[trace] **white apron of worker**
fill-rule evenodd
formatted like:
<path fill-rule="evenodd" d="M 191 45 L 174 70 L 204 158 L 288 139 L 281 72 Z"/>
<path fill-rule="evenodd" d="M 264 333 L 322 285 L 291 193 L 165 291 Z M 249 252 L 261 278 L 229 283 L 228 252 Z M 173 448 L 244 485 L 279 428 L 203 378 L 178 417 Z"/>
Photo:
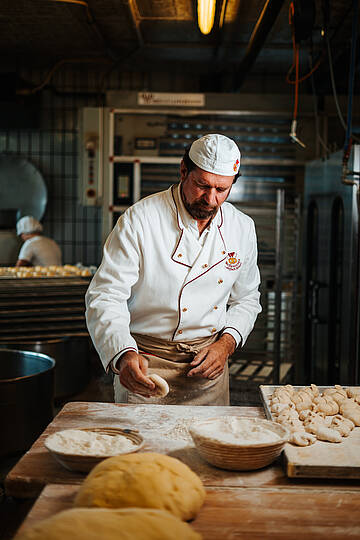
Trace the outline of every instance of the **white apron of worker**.
<path fill-rule="evenodd" d="M 115 375 L 115 402 L 225 405 L 229 403 L 228 368 L 216 379 L 212 380 L 197 376 L 187 377 L 190 362 L 198 351 L 215 341 L 223 330 L 232 335 L 237 343 L 246 341 L 260 310 L 258 286 L 260 279 L 257 264 L 256 236 L 253 221 L 225 201 L 205 232 L 199 237 L 196 220 L 192 219 L 183 206 L 177 185 L 168 190 L 143 199 L 127 210 L 119 220 L 105 244 L 103 260 L 89 287 L 86 297 L 88 329 L 105 368 L 118 353 L 133 350 L 145 355 L 149 362 L 149 373 L 157 373 L 168 381 L 170 392 L 166 398 L 146 398 L 130 393 L 120 385 L 119 377 Z"/>

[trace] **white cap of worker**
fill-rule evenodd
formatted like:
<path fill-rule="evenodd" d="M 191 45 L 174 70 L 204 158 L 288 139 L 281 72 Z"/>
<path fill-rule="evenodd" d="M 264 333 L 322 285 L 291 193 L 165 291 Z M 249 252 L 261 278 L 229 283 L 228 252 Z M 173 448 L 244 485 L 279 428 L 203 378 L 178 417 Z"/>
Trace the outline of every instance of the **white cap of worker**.
<path fill-rule="evenodd" d="M 18 236 L 22 234 L 29 234 L 37 232 L 41 232 L 43 230 L 43 226 L 42 225 L 38 220 L 31 216 L 24 216 L 18 221 L 16 225 L 17 233 Z"/>
<path fill-rule="evenodd" d="M 237 174 L 239 170 L 241 154 L 237 145 L 232 139 L 220 134 L 207 134 L 192 143 L 189 152 L 190 159 L 199 167 L 205 171 L 224 176 L 232 176 Z"/>

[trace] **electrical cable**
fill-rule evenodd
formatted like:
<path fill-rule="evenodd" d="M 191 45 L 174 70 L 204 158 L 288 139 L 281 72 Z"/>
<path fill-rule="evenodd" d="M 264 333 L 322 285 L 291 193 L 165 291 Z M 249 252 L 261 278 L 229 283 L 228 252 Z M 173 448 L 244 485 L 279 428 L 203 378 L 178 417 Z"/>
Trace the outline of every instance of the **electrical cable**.
<path fill-rule="evenodd" d="M 326 35 L 326 39 L 328 55 L 329 65 L 330 76 L 333 94 L 338 116 L 343 127 L 345 131 L 346 130 L 346 126 L 340 107 L 338 100 L 334 75 L 333 68 L 332 56 L 331 51 L 328 35 Z"/>
<path fill-rule="evenodd" d="M 334 99 L 337 112 L 340 122 L 346 133 L 347 130 L 347 125 L 345 121 L 341 111 L 337 93 L 336 86 L 333 69 L 332 57 L 329 39 L 327 35 L 326 38 L 329 63 L 329 67 L 331 83 L 333 94 Z M 351 136 L 356 142 L 360 142 L 359 138 L 353 135 Z"/>
<path fill-rule="evenodd" d="M 313 74 L 318 68 L 321 64 L 323 60 L 323 56 L 317 62 L 313 68 L 305 75 L 298 79 L 298 83 L 300 83 L 304 81 L 308 78 L 313 75 Z M 296 81 L 290 79 L 290 76 L 294 68 L 294 63 L 289 70 L 286 76 L 286 82 L 289 84 L 296 84 Z"/>
<path fill-rule="evenodd" d="M 55 71 L 65 63 L 80 63 L 99 62 L 103 63 L 109 61 L 105 59 L 99 59 L 75 58 L 73 59 L 64 59 L 59 61 L 50 69 L 43 82 L 34 88 L 30 89 L 22 89 L 17 91 L 17 95 L 31 95 L 43 89 L 50 81 Z M 92 24 L 90 25 L 103 44 L 107 53 L 110 57 L 113 63 L 117 64 L 120 60 L 118 56 L 113 53 L 108 47 L 106 42 L 96 24 L 94 18 L 91 13 L 88 3 L 84 0 L 49 0 L 55 2 L 68 3 L 82 6 L 86 8 L 86 12 L 88 24 Z"/>
<path fill-rule="evenodd" d="M 324 50 L 319 59 L 310 71 L 306 74 L 300 78 L 297 76 L 294 81 L 289 78 L 294 69 L 296 62 L 296 57 L 288 71 L 286 77 L 286 83 L 295 85 L 304 81 L 312 75 L 318 68 L 323 60 Z M 295 25 L 294 21 L 295 11 L 294 2 L 291 2 L 289 9 L 289 24 L 292 30 L 292 37 L 293 51 L 297 46 L 299 49 L 299 44 L 296 43 L 295 36 Z"/>
<path fill-rule="evenodd" d="M 312 75 L 311 77 L 311 83 L 313 102 L 315 121 L 315 134 L 316 138 L 324 149 L 327 154 L 329 154 L 330 150 L 320 135 L 319 122 L 318 108 L 317 103 L 317 95 L 316 93 L 314 77 Z M 311 71 L 312 59 L 311 55 L 309 52 L 309 59 L 310 69 Z"/>
<path fill-rule="evenodd" d="M 291 26 L 292 32 L 293 59 L 293 63 L 289 71 L 289 72 L 293 71 L 295 66 L 295 100 L 296 106 L 294 106 L 294 118 L 296 121 L 297 109 L 297 97 L 298 73 L 297 68 L 298 64 L 297 61 L 298 57 L 296 53 L 297 46 L 295 40 L 294 15 L 295 9 L 292 1 L 289 6 L 289 25 Z"/>
<path fill-rule="evenodd" d="M 293 119 L 295 120 L 297 119 L 298 105 L 298 101 L 299 81 L 299 44 L 296 44 L 295 47 L 295 91 L 294 104 Z"/>
<path fill-rule="evenodd" d="M 344 151 L 349 144 L 351 134 L 352 126 L 352 107 L 354 87 L 356 54 L 357 36 L 358 13 L 359 9 L 359 0 L 353 0 L 353 7 L 354 9 L 352 25 L 351 51 L 350 58 L 349 78 L 348 99 L 348 107 L 347 122 L 347 126 L 344 145 Z"/>
<path fill-rule="evenodd" d="M 107 63 L 110 61 L 107 59 L 92 59 L 94 58 L 88 59 L 81 58 L 77 59 L 76 58 L 72 59 L 67 59 L 61 60 L 54 65 L 47 74 L 43 82 L 34 88 L 28 89 L 20 89 L 15 92 L 19 95 L 30 95 L 36 93 L 44 88 L 50 81 L 55 71 L 65 63 L 94 63 L 92 62 L 99 63 Z"/>
<path fill-rule="evenodd" d="M 298 102 L 299 78 L 299 49 L 300 47 L 298 43 L 296 43 L 295 37 L 294 14 L 295 10 L 293 1 L 291 2 L 289 8 L 289 23 L 292 29 L 292 38 L 294 59 L 293 60 L 293 66 L 295 66 L 295 88 L 294 103 L 293 116 L 290 133 L 289 135 L 292 141 L 295 142 L 304 148 L 306 146 L 297 136 L 297 124 Z"/>
<path fill-rule="evenodd" d="M 299 84 L 305 80 L 309 77 L 316 71 L 323 61 L 325 57 L 326 51 L 326 47 L 324 46 L 320 54 L 319 58 L 312 69 L 306 74 L 299 79 Z M 344 22 L 352 8 L 351 3 L 348 9 L 347 9 L 342 18 L 339 22 L 330 39 L 333 40 L 342 26 Z M 290 76 L 294 68 L 294 64 L 292 64 L 286 76 L 286 82 L 289 84 L 295 84 L 295 81 L 290 79 Z"/>
<path fill-rule="evenodd" d="M 306 75 L 299 79 L 299 43 L 296 43 L 295 36 L 295 29 L 294 16 L 295 12 L 294 1 L 289 4 L 289 23 L 292 29 L 292 39 L 294 56 L 293 57 L 293 62 L 286 76 L 286 80 L 288 84 L 295 85 L 295 92 L 293 118 L 290 136 L 293 141 L 298 142 L 301 146 L 305 146 L 299 140 L 296 135 L 297 116 L 298 104 L 298 88 L 299 84 L 311 76 L 312 81 L 313 95 L 314 93 L 314 83 L 312 75 L 318 68 L 323 60 L 324 56 L 325 48 L 323 50 L 319 59 Z M 344 119 L 338 99 L 333 68 L 333 63 L 330 45 L 330 41 L 326 29 L 325 36 L 329 65 L 331 84 L 337 112 L 340 122 L 346 133 L 345 141 L 345 145 L 349 145 L 351 126 L 348 125 L 351 121 L 351 114 L 347 124 Z M 355 72 L 354 73 L 355 53 L 355 49 L 357 38 L 357 12 L 358 0 L 353 0 L 354 14 L 354 19 L 352 29 L 352 37 L 351 60 L 349 79 L 349 93 L 348 110 L 352 109 L 352 96 Z M 317 126 L 317 138 L 324 148 L 328 151 L 327 147 L 321 138 Z M 295 80 L 291 80 L 290 76 L 295 67 Z M 360 139 L 353 135 L 352 138 L 358 142 Z M 338 31 L 338 27 L 333 35 Z"/>

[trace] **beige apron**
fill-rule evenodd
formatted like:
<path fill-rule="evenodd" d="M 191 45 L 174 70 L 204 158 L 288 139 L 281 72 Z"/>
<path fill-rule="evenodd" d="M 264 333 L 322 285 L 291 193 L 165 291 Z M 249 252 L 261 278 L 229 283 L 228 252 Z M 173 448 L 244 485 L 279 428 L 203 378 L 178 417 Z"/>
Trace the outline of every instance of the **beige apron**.
<path fill-rule="evenodd" d="M 148 369 L 149 374 L 155 373 L 167 380 L 170 390 L 168 395 L 163 398 L 147 398 L 131 392 L 124 388 L 119 381 L 119 377 L 115 375 L 114 386 L 115 402 L 154 404 L 191 405 L 216 405 L 221 406 L 230 404 L 229 391 L 228 361 L 226 363 L 223 373 L 215 379 L 208 379 L 197 376 L 186 377 L 191 368 L 189 364 L 200 350 L 216 341 L 219 336 L 218 334 L 205 338 L 200 338 L 185 342 L 178 342 L 163 340 L 139 334 L 132 334 L 137 343 L 140 352 L 149 362 Z"/>

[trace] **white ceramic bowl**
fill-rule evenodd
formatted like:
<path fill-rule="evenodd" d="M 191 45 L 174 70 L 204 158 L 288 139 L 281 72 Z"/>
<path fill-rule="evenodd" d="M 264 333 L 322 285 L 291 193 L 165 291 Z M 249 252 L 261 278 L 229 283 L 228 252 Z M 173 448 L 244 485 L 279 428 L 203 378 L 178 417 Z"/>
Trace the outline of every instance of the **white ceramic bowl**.
<path fill-rule="evenodd" d="M 288 431 L 281 425 L 272 421 L 258 418 L 234 416 L 227 416 L 204 419 L 196 422 L 188 428 L 197 449 L 202 457 L 211 464 L 223 469 L 236 470 L 255 470 L 266 466 L 273 462 L 280 454 L 289 436 Z M 241 428 L 248 436 L 243 438 Z M 236 429 L 236 437 L 233 436 L 233 429 Z M 266 432 L 266 440 L 263 440 Z"/>

